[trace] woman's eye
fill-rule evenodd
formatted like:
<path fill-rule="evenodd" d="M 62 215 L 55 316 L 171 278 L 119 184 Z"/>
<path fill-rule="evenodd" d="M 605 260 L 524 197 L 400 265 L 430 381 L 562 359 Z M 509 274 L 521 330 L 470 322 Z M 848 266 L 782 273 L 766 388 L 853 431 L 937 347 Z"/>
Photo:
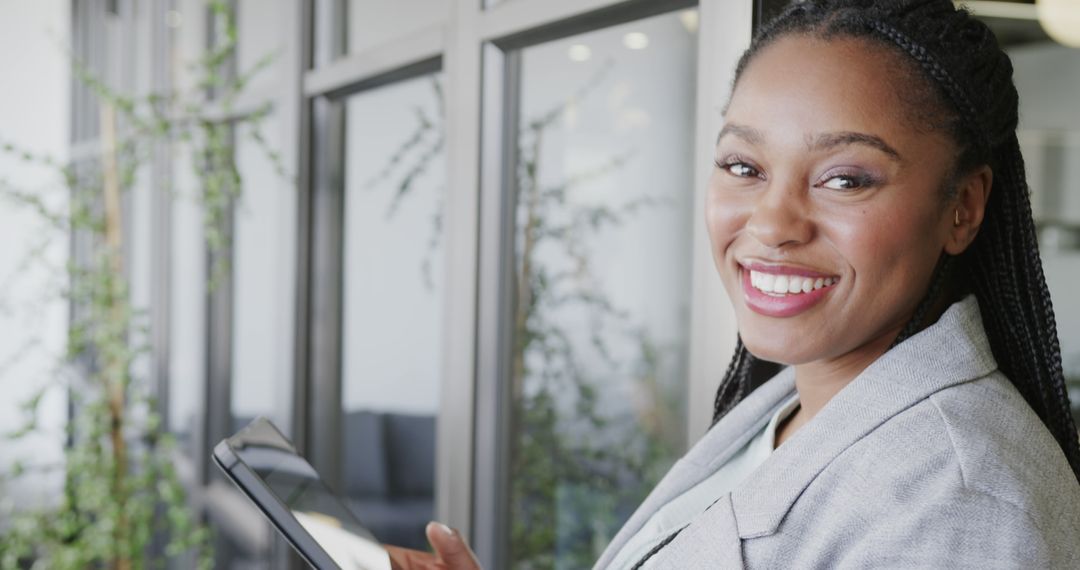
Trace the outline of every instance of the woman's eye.
<path fill-rule="evenodd" d="M 758 177 L 760 174 L 756 168 L 744 162 L 733 161 L 735 162 L 723 163 L 717 163 L 718 167 L 723 170 L 734 176 L 743 178 Z"/>
<path fill-rule="evenodd" d="M 866 176 L 848 175 L 836 175 L 829 178 L 819 185 L 825 188 L 841 191 L 848 191 L 863 188 L 873 184 L 873 180 Z"/>

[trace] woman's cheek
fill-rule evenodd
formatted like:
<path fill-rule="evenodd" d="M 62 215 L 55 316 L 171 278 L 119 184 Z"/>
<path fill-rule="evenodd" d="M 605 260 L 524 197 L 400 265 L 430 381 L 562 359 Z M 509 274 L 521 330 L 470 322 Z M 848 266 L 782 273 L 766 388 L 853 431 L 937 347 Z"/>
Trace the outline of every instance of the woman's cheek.
<path fill-rule="evenodd" d="M 841 254 L 857 275 L 859 284 L 869 285 L 880 294 L 910 285 L 907 281 L 919 281 L 925 264 L 933 265 L 933 260 L 923 259 L 929 256 L 927 240 L 932 240 L 932 230 L 919 218 L 904 214 L 911 209 L 898 208 L 878 209 L 871 208 L 850 213 L 846 216 L 833 216 L 823 229 L 830 242 L 842 250 Z"/>
<path fill-rule="evenodd" d="M 723 258 L 726 247 L 734 238 L 741 226 L 740 219 L 745 221 L 746 215 L 742 206 L 736 200 L 732 200 L 723 190 L 712 187 L 709 192 L 706 205 L 706 223 L 713 249 L 718 261 Z"/>

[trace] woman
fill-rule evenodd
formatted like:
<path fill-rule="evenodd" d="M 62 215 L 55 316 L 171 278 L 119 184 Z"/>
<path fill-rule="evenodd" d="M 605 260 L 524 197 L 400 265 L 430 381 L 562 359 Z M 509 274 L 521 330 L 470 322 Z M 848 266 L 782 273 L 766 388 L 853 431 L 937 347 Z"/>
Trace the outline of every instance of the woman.
<path fill-rule="evenodd" d="M 1001 567 L 1080 567 L 1080 446 L 1065 390 L 1053 311 L 1044 281 L 1016 135 L 1017 101 L 1010 62 L 987 27 L 945 0 L 864 1 L 814 0 L 795 4 L 758 33 L 740 62 L 717 146 L 706 214 L 715 263 L 736 311 L 741 343 L 717 394 L 714 427 L 676 464 L 617 535 L 597 563 L 597 568 Z M 461 537 L 434 523 L 428 530 L 437 556 L 393 549 L 392 556 L 401 568 L 475 568 L 475 561 Z M 789 366 L 758 387 L 753 370 L 767 360 Z"/>

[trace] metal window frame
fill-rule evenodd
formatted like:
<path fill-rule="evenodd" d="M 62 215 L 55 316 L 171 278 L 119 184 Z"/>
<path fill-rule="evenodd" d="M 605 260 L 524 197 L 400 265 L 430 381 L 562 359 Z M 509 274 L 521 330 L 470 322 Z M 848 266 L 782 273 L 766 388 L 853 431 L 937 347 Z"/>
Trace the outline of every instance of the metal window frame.
<path fill-rule="evenodd" d="M 436 515 L 472 538 L 485 563 L 501 560 L 505 552 L 506 465 L 508 394 L 499 384 L 509 344 L 505 322 L 512 274 L 512 178 L 504 167 L 513 156 L 512 138 L 518 67 L 515 52 L 523 47 L 698 4 L 699 20 L 694 244 L 691 301 L 692 311 L 688 402 L 710 401 L 735 343 L 734 320 L 713 267 L 701 213 L 714 136 L 722 120 L 718 111 L 727 97 L 733 64 L 749 41 L 751 23 L 781 2 L 762 0 L 738 3 L 722 0 L 659 2 L 655 0 L 511 0 L 486 9 L 479 0 L 452 0 L 445 21 L 420 31 L 410 30 L 364 52 L 347 55 L 346 0 L 282 0 L 289 12 L 281 83 L 241 97 L 228 110 L 212 99 L 206 103 L 223 123 L 245 116 L 270 101 L 284 134 L 283 161 L 297 177 L 292 433 L 297 445 L 318 463 L 333 464 L 339 449 L 329 410 L 340 405 L 340 349 L 341 263 L 342 219 L 331 216 L 344 167 L 344 98 L 351 94 L 442 67 L 446 81 L 447 193 L 445 219 L 446 250 L 443 333 L 443 372 L 436 436 Z M 221 432 L 227 417 L 231 351 L 231 298 L 207 299 L 207 313 L 221 323 L 208 322 L 207 389 L 203 395 L 207 435 Z M 162 324 L 154 337 L 158 389 L 164 402 L 168 396 L 169 262 L 155 267 L 152 309 Z M 93 152 L 96 115 L 91 112 L 89 94 L 73 88 L 72 145 L 74 154 Z M 91 49 L 79 18 L 103 2 L 73 0 L 74 44 L 86 43 L 91 60 L 101 60 L 101 49 Z M 687 420 L 687 435 L 693 440 L 707 429 L 712 411 L 692 404 Z M 156 231 L 168 231 L 168 207 L 165 199 L 155 205 Z M 168 258 L 168 239 L 155 242 L 156 257 Z M 162 173 L 171 168 L 171 158 L 162 159 Z M 318 33 L 329 26 L 340 28 L 335 34 Z M 206 457 L 196 458 L 205 474 Z M 156 55 L 163 69 L 167 54 Z M 336 275 L 322 273 L 337 266 Z"/>
<path fill-rule="evenodd" d="M 303 193 L 311 206 L 305 222 L 311 229 L 301 247 L 306 255 L 305 287 L 306 291 L 307 363 L 302 382 L 307 386 L 305 450 L 308 458 L 331 488 L 341 488 L 342 464 L 341 458 L 342 442 L 340 430 L 342 418 L 342 352 L 344 284 L 345 165 L 347 139 L 346 109 L 349 96 L 372 89 L 432 73 L 441 69 L 441 28 L 415 35 L 406 42 L 395 42 L 370 54 L 346 55 L 340 52 L 347 43 L 338 36 L 345 33 L 344 2 L 337 0 L 326 5 L 335 15 L 327 19 L 334 24 L 323 52 L 339 56 L 321 72 L 308 71 L 305 75 L 304 96 L 311 111 L 311 171 L 307 174 L 309 186 Z"/>
<path fill-rule="evenodd" d="M 521 50 L 505 51 L 489 43 L 483 50 L 484 92 L 480 201 L 478 300 L 476 330 L 477 342 L 475 384 L 474 454 L 472 470 L 472 543 L 479 559 L 490 567 L 506 567 L 509 551 L 509 460 L 512 447 L 511 420 L 513 393 L 503 380 L 508 378 L 513 341 L 515 230 L 517 145 L 507 143 L 515 140 L 518 131 L 520 94 Z"/>
<path fill-rule="evenodd" d="M 631 1 L 614 3 L 510 4 L 501 5 L 490 13 L 486 31 L 505 35 L 484 39 L 481 180 L 481 209 L 475 386 L 475 457 L 473 480 L 472 542 L 480 560 L 491 567 L 506 567 L 509 561 L 509 451 L 512 444 L 508 430 L 512 395 L 505 380 L 513 326 L 507 321 L 512 311 L 515 176 L 513 170 L 520 83 L 520 56 L 522 48 L 645 18 L 697 6 L 706 23 L 699 30 L 698 99 L 695 170 L 706 175 L 712 162 L 712 138 L 720 125 L 699 119 L 719 107 L 716 103 L 726 96 L 727 84 L 704 80 L 718 73 L 727 78 L 742 47 L 738 42 L 749 40 L 749 8 L 741 15 L 746 34 L 732 33 L 733 23 L 741 20 L 738 13 L 732 19 L 730 7 L 710 1 L 665 3 Z M 707 393 L 710 402 L 718 378 L 726 367 L 730 352 L 718 357 L 716 346 L 734 347 L 734 326 L 728 303 L 718 284 L 705 232 L 703 211 L 706 176 L 695 176 L 695 237 L 692 268 L 691 305 L 707 309 L 693 311 L 687 402 L 701 402 L 699 394 Z M 688 405 L 693 412 L 687 421 L 687 433 L 694 440 L 712 412 Z M 532 26 L 522 25 L 532 17 Z"/>
<path fill-rule="evenodd" d="M 280 74 L 276 83 L 241 93 L 227 105 L 222 100 L 211 97 L 205 104 L 207 118 L 222 123 L 235 123 L 268 106 L 274 118 L 269 127 L 279 129 L 283 140 L 308 141 L 306 127 L 311 117 L 301 105 L 302 74 L 310 59 L 311 37 L 311 6 L 304 0 L 282 0 L 279 5 L 291 16 L 283 23 L 284 47 L 278 67 Z M 229 270 L 215 291 L 210 292 L 207 303 L 208 313 L 207 388 L 204 392 L 204 442 L 208 447 L 200 452 L 196 460 L 204 469 L 204 485 L 211 481 L 207 474 L 209 453 L 213 444 L 231 432 L 233 373 L 233 321 L 235 309 L 233 288 L 236 250 L 233 246 L 236 222 L 234 205 L 230 205 L 225 217 L 228 251 L 222 254 L 228 256 Z M 307 283 L 297 271 L 293 301 L 290 345 L 293 349 L 293 373 L 289 390 L 293 398 L 287 409 L 284 430 L 290 433 L 303 450 L 307 433 L 305 428 L 310 391 L 298 373 L 308 357 L 300 342 L 307 323 L 300 318 L 308 309 L 302 298 Z M 293 246 L 294 273 L 308 261 L 298 245 L 308 228 L 301 214 L 308 212 L 309 205 L 300 189 L 301 175 L 309 170 L 308 156 L 301 145 L 283 144 L 279 152 L 286 170 L 297 173 L 296 212 Z M 283 538 L 275 534 L 271 539 L 270 564 L 275 569 L 303 568 L 303 563 Z M 212 15 L 207 12 L 205 37 L 209 48 L 216 42 Z M 226 73 L 235 76 L 239 72 L 235 51 L 226 65 Z M 234 17 L 239 17 L 238 0 L 228 0 Z M 235 149 L 235 130 L 231 144 Z"/>
<path fill-rule="evenodd" d="M 309 106 L 320 97 L 336 97 L 411 75 L 408 67 L 442 55 L 447 86 L 447 132 L 448 194 L 446 216 L 447 256 L 444 327 L 444 374 L 437 433 L 436 516 L 470 536 L 483 562 L 497 566 L 505 555 L 506 446 L 505 427 L 510 401 L 499 383 L 506 350 L 507 278 L 511 278 L 506 235 L 511 204 L 504 193 L 510 184 L 500 166 L 508 159 L 505 133 L 512 120 L 514 59 L 505 55 L 517 48 L 695 5 L 692 1 L 670 4 L 637 0 L 625 1 L 515 0 L 484 11 L 472 1 L 457 0 L 446 25 L 415 32 L 363 52 L 327 62 L 304 75 L 304 94 Z M 721 120 L 717 111 L 728 95 L 730 74 L 739 55 L 748 43 L 754 6 L 721 5 L 722 0 L 700 1 L 698 118 L 695 165 L 696 171 L 695 242 L 692 288 L 691 360 L 688 396 L 690 402 L 710 401 L 735 343 L 734 320 L 714 270 L 701 213 L 713 139 Z M 689 406 L 688 435 L 695 439 L 709 424 L 712 411 Z M 335 393 L 325 389 L 308 405 L 311 411 L 326 406 L 315 403 Z"/>
<path fill-rule="evenodd" d="M 242 118 L 270 101 L 284 134 L 283 161 L 297 176 L 292 434 L 298 446 L 319 462 L 334 464 L 339 446 L 330 409 L 340 415 L 340 351 L 341 307 L 341 211 L 333 218 L 334 190 L 344 169 L 344 98 L 349 94 L 416 75 L 441 63 L 446 78 L 447 144 L 446 256 L 443 333 L 443 375 L 437 425 L 436 515 L 472 538 L 482 561 L 495 568 L 505 559 L 507 467 L 509 393 L 501 384 L 510 340 L 506 332 L 512 262 L 513 179 L 503 167 L 512 162 L 517 76 L 520 71 L 515 49 L 696 4 L 699 14 L 695 156 L 694 249 L 692 253 L 690 346 L 686 428 L 689 440 L 695 440 L 710 426 L 712 395 L 725 370 L 736 338 L 734 316 L 715 271 L 702 213 L 715 133 L 723 122 L 719 112 L 729 95 L 731 73 L 754 28 L 788 3 L 783 0 L 681 0 L 673 5 L 655 0 L 508 0 L 487 8 L 482 0 L 450 0 L 446 22 L 418 31 L 404 31 L 395 38 L 363 52 L 347 55 L 346 0 L 281 0 L 290 12 L 280 84 L 243 96 L 227 109 L 217 101 L 206 102 L 214 119 L 224 122 Z M 169 200 L 155 188 L 152 298 L 154 374 L 162 413 L 168 414 L 171 286 Z M 208 315 L 204 435 L 221 435 L 230 412 L 232 285 L 206 300 Z M 72 46 L 91 68 L 101 71 L 108 52 L 103 43 L 105 0 L 71 0 Z M 73 81 L 70 125 L 71 159 L 92 158 L 99 150 L 99 118 L 90 89 Z M 168 69 L 172 34 L 160 18 L 152 38 L 166 37 L 153 48 L 158 68 Z M 173 166 L 167 148 L 155 153 L 155 172 L 167 177 Z M 208 437 L 195 460 L 203 483 L 207 478 Z M 70 244 L 73 260 L 86 245 L 73 234 Z M 152 4 L 161 13 L 176 7 L 175 0 Z M 283 568 L 298 563 L 282 555 L 274 566 Z M 320 271 L 337 265 L 336 275 L 325 281 Z M 166 85 L 169 75 L 163 72 L 154 85 Z M 333 34 L 316 33 L 329 26 L 341 28 Z M 330 17 L 321 19 L 317 7 L 326 7 Z"/>

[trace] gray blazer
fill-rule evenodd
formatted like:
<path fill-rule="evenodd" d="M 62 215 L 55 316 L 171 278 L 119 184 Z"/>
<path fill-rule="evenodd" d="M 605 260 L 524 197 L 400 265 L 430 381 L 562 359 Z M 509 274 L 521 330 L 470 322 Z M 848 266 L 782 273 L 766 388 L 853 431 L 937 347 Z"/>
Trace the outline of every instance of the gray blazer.
<path fill-rule="evenodd" d="M 842 390 L 809 422 L 798 430 L 733 491 L 708 508 L 650 561 L 653 568 L 702 568 L 1080 568 L 1080 487 L 1056 441 L 1007 378 L 996 369 L 974 296 L 952 305 L 937 323 L 882 356 Z M 794 390 L 794 372 L 788 368 L 750 394 L 716 425 L 672 468 L 614 538 L 595 567 L 604 569 L 623 545 L 659 507 L 701 481 L 746 443 Z"/>

